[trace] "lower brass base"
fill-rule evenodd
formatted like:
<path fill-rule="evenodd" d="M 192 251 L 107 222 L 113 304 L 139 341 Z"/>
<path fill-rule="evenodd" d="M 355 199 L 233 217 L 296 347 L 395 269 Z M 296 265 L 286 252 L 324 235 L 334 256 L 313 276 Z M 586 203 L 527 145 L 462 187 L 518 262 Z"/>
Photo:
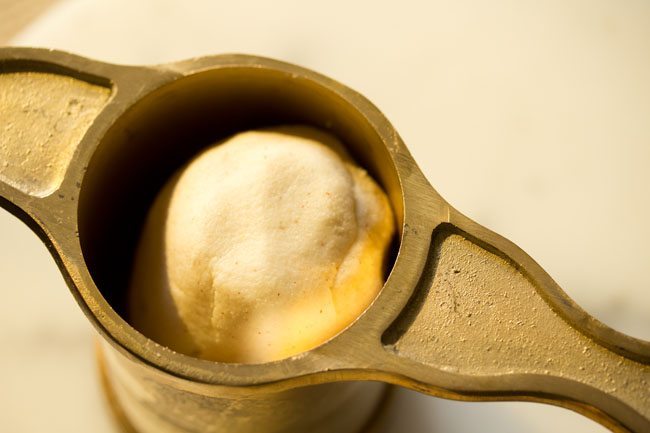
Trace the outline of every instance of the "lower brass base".
<path fill-rule="evenodd" d="M 139 433 L 131 423 L 126 415 L 115 394 L 108 378 L 103 353 L 99 343 L 96 343 L 96 355 L 100 382 L 107 403 L 110 411 L 121 432 L 124 433 Z M 395 393 L 395 387 L 392 385 L 388 385 L 382 399 L 376 408 L 374 413 L 359 433 L 378 433 L 386 419 L 387 409 L 390 404 Z"/>
<path fill-rule="evenodd" d="M 98 370 L 100 383 L 104 396 L 113 419 L 117 424 L 121 432 L 126 433 L 139 433 L 132 425 L 122 408 L 116 396 L 108 378 L 105 362 L 100 343 L 97 341 L 95 350 Z"/>

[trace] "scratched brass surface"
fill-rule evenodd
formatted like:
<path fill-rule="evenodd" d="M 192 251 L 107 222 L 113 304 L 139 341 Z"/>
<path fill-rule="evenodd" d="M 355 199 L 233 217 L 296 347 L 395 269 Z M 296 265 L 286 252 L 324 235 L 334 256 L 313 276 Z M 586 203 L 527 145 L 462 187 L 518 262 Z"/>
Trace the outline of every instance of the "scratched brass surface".
<path fill-rule="evenodd" d="M 438 396 L 466 400 L 526 400 L 550 403 L 576 410 L 617 431 L 650 432 L 650 343 L 619 334 L 582 312 L 529 256 L 509 241 L 467 219 L 442 199 L 425 179 L 395 130 L 376 107 L 356 92 L 317 73 L 277 61 L 252 56 L 224 55 L 149 67 L 114 66 L 54 51 L 19 48 L 0 48 L 0 100 L 34 100 L 15 79 L 34 73 L 50 75 L 46 82 L 83 82 L 82 88 L 92 88 L 87 106 L 96 108 L 90 125 L 84 116 L 74 116 L 77 122 L 65 123 L 66 110 L 60 110 L 61 119 L 34 119 L 29 134 L 15 129 L 3 134 L 0 161 L 13 174 L 0 178 L 0 204 L 26 222 L 48 246 L 82 309 L 104 338 L 107 376 L 130 421 L 142 431 L 219 431 L 220 423 L 230 431 L 297 431 L 312 420 L 323 431 L 341 431 L 346 412 L 359 415 L 347 425 L 350 431 L 370 415 L 382 392 L 349 381 L 384 381 Z M 400 233 L 390 275 L 374 303 L 347 329 L 315 350 L 281 361 L 258 365 L 227 364 L 204 361 L 173 352 L 140 334 L 121 316 L 134 243 L 149 204 L 170 173 L 203 146 L 237 130 L 283 123 L 305 123 L 332 131 L 341 138 L 354 156 L 386 189 L 398 219 Z M 48 157 L 43 157 L 43 176 L 34 176 L 35 167 L 22 174 L 16 149 L 41 147 L 59 120 L 67 125 L 63 135 L 74 151 L 56 152 L 57 176 L 47 175 Z M 52 107 L 70 100 L 34 90 Z M 321 402 L 322 411 L 305 414 L 305 401 Z M 344 395 L 350 395 L 350 404 L 334 404 Z M 21 116 L 11 104 L 0 108 Z M 367 400 L 365 410 L 348 409 Z M 360 398 L 365 392 L 376 393 L 369 399 Z"/>
<path fill-rule="evenodd" d="M 108 89 L 65 76 L 34 72 L 15 72 L 0 75 L 0 87 L 3 91 L 0 95 L 0 117 L 3 123 L 3 132 L 0 136 L 0 148 L 5 160 L 0 166 L 0 179 L 29 194 L 41 196 L 51 192 L 60 185 L 67 166 L 78 143 L 108 99 L 110 93 Z M 25 147 L 24 143 L 34 143 Z"/>

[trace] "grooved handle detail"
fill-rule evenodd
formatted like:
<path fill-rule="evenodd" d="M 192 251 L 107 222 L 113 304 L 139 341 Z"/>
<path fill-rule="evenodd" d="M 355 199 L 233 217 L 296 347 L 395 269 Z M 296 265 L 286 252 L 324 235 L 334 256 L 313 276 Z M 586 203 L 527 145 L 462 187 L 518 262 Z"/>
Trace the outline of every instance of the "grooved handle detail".
<path fill-rule="evenodd" d="M 396 355 L 436 369 L 471 377 L 501 376 L 512 390 L 521 389 L 521 394 L 537 394 L 588 405 L 600 411 L 633 431 L 650 431 L 650 366 L 627 358 L 611 351 L 577 330 L 555 312 L 540 294 L 540 290 L 530 278 L 511 261 L 455 232 L 442 231 L 435 235 L 426 267 L 414 296 L 397 320 L 384 334 L 383 341 L 386 347 Z M 486 394 L 500 390 L 483 389 Z"/>
<path fill-rule="evenodd" d="M 27 194 L 40 197 L 48 195 L 60 186 L 77 145 L 93 121 L 108 101 L 111 89 L 88 83 L 68 76 L 41 72 L 0 72 L 0 180 Z"/>

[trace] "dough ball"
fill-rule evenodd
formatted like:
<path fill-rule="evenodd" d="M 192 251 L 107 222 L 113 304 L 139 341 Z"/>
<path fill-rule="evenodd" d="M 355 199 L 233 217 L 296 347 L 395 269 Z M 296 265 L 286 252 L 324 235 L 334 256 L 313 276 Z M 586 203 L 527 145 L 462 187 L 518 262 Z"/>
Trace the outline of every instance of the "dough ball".
<path fill-rule="evenodd" d="M 259 363 L 285 358 L 308 350 L 325 342 L 347 326 L 367 308 L 383 285 L 384 262 L 394 231 L 394 219 L 386 195 L 364 170 L 355 165 L 334 136 L 310 127 L 284 127 L 239 133 L 205 150 L 175 174 L 158 195 L 147 218 L 137 251 L 131 280 L 129 310 L 131 323 L 146 336 L 176 351 L 205 359 L 226 362 Z"/>

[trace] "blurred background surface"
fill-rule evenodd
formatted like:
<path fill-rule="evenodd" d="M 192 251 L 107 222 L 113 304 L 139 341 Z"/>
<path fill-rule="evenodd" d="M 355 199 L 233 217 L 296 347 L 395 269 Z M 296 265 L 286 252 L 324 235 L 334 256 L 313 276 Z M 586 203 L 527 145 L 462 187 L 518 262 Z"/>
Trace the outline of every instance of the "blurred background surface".
<path fill-rule="evenodd" d="M 539 262 L 579 304 L 610 327 L 650 341 L 650 99 L 650 3 L 645 0 L 456 1 L 342 1 L 314 2 L 279 0 L 272 2 L 77 0 L 0 0 L 0 44 L 57 48 L 109 62 L 143 64 L 166 62 L 199 55 L 239 52 L 269 56 L 316 69 L 356 89 L 371 99 L 393 122 L 430 181 L 447 200 L 470 217 L 513 240 Z M 4 296 L 0 306 L 0 430 L 11 432 L 116 432 L 104 406 L 95 373 L 92 329 L 73 300 L 44 246 L 22 223 L 0 209 L 0 283 Z M 381 433 L 540 432 L 605 432 L 604 428 L 570 411 L 532 403 L 457 403 L 400 390 Z"/>

